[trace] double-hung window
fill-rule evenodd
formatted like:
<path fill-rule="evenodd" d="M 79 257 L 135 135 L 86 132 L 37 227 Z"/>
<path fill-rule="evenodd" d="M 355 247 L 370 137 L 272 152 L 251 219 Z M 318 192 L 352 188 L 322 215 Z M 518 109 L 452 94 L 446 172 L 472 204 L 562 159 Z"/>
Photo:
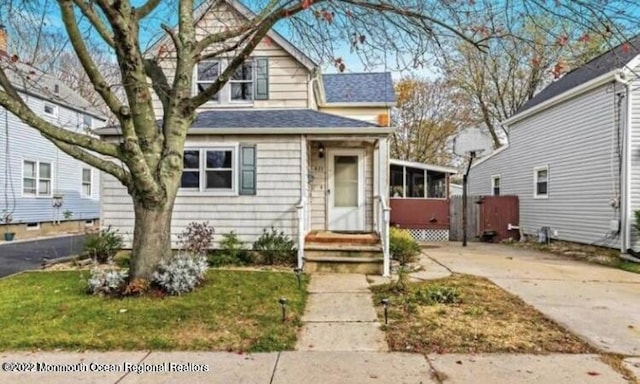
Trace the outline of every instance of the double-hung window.
<path fill-rule="evenodd" d="M 183 172 L 181 182 L 181 190 L 188 193 L 199 192 L 206 193 L 240 195 L 256 195 L 256 146 L 252 144 L 239 144 L 241 145 L 200 148 L 188 148 L 184 151 L 183 162 Z"/>
<path fill-rule="evenodd" d="M 82 171 L 82 196 L 87 198 L 92 196 L 92 172 L 90 168 L 83 168 Z"/>
<path fill-rule="evenodd" d="M 207 60 L 200 62 L 197 66 L 196 77 L 196 81 L 198 93 L 201 93 L 212 84 L 217 80 L 220 74 L 220 62 L 216 60 Z M 219 93 L 217 93 L 212 96 L 210 100 L 215 101 L 219 101 Z"/>
<path fill-rule="evenodd" d="M 549 169 L 548 165 L 543 167 L 538 167 L 534 169 L 534 198 L 548 198 L 549 190 Z"/>
<path fill-rule="evenodd" d="M 31 197 L 40 196 L 46 197 L 52 195 L 52 168 L 51 163 L 26 160 L 23 163 L 23 196 L 33 196 Z"/>
<path fill-rule="evenodd" d="M 183 172 L 181 182 L 181 188 L 187 190 L 205 192 L 236 192 L 236 187 L 235 178 L 236 174 L 235 165 L 235 147 L 222 147 L 218 148 L 185 149 L 183 159 Z"/>
<path fill-rule="evenodd" d="M 493 196 L 499 196 L 501 191 L 501 176 L 499 175 L 495 175 L 491 177 L 491 184 L 492 182 L 491 188 L 491 192 Z"/>

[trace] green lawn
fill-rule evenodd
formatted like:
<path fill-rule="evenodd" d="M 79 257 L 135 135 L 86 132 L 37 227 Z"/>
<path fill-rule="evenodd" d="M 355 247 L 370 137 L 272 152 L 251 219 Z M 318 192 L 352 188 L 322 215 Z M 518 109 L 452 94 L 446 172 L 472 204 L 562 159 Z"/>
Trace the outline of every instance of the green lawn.
<path fill-rule="evenodd" d="M 142 349 L 165 350 L 219 350 L 243 352 L 252 351 L 273 351 L 293 349 L 306 299 L 306 281 L 300 290 L 294 274 L 275 272 L 210 270 L 204 285 L 192 293 L 177 297 L 154 298 L 150 297 L 117 299 L 91 296 L 85 293 L 88 271 L 35 272 L 25 273 L 0 281 L 0 322 L 3 326 L 0 335 L 0 350 L 26 349 L 105 350 L 138 350 Z M 288 298 L 286 323 L 282 323 L 282 314 L 278 300 L 279 296 Z"/>

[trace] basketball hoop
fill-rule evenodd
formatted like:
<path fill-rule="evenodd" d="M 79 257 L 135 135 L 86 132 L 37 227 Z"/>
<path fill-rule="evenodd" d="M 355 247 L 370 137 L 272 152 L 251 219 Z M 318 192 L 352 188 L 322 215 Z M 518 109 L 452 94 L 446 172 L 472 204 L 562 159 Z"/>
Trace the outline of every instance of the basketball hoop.
<path fill-rule="evenodd" d="M 463 211 L 462 215 L 463 235 L 463 247 L 467 247 L 467 194 L 468 176 L 473 160 L 482 154 L 491 152 L 492 148 L 492 142 L 490 138 L 482 132 L 479 128 L 473 127 L 461 131 L 453 140 L 453 150 L 456 155 L 464 157 L 469 160 L 463 178 Z"/>

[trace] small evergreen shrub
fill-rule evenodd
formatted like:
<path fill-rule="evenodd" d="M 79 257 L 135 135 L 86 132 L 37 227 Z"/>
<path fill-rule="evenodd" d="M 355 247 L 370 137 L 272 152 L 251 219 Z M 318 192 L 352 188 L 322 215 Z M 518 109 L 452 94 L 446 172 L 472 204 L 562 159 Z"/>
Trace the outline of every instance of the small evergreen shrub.
<path fill-rule="evenodd" d="M 196 255 L 205 256 L 212 245 L 214 233 L 214 227 L 207 222 L 190 222 L 185 229 L 179 236 L 179 242 L 182 250 L 192 255 Z"/>
<path fill-rule="evenodd" d="M 202 282 L 208 267 L 206 257 L 198 255 L 193 255 L 182 253 L 173 257 L 170 261 L 161 263 L 158 269 L 153 275 L 153 283 L 157 284 L 162 290 L 171 295 L 180 295 L 192 291 L 198 284 Z"/>
<path fill-rule="evenodd" d="M 112 295 L 118 293 L 126 283 L 128 273 L 126 271 L 118 270 L 106 270 L 92 269 L 90 277 L 88 281 L 88 289 L 90 294 L 97 294 Z"/>
<path fill-rule="evenodd" d="M 96 262 L 102 264 L 110 262 L 115 254 L 122 248 L 123 242 L 122 236 L 118 232 L 117 230 L 112 230 L 111 226 L 98 232 L 86 234 L 84 248 L 86 254 L 87 254 Z"/>
<path fill-rule="evenodd" d="M 294 265 L 296 261 L 296 251 L 294 241 L 287 236 L 283 231 L 278 232 L 273 226 L 269 231 L 265 228 L 262 235 L 253 243 L 253 250 L 259 253 L 262 257 L 262 262 L 268 265 Z"/>
<path fill-rule="evenodd" d="M 240 265 L 247 264 L 250 262 L 247 251 L 235 232 L 231 231 L 230 233 L 224 234 L 222 239 L 220 242 L 220 248 L 208 257 L 209 265 L 216 267 L 226 265 Z"/>
<path fill-rule="evenodd" d="M 392 258 L 398 261 L 402 266 L 416 261 L 421 249 L 419 244 L 412 237 L 408 231 L 392 227 L 390 229 L 390 239 L 389 248 Z"/>

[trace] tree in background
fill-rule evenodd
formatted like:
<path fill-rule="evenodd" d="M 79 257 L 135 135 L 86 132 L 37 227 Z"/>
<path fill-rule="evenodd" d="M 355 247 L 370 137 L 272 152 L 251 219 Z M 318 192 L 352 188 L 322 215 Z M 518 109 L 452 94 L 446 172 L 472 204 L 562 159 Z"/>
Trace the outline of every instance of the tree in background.
<path fill-rule="evenodd" d="M 585 30 L 578 21 L 554 17 L 538 9 L 524 13 L 518 22 L 507 13 L 487 13 L 482 16 L 484 21 L 480 23 L 478 19 L 460 19 L 461 28 L 472 30 L 476 38 L 492 36 L 481 51 L 464 42 L 456 41 L 439 57 L 438 64 L 447 82 L 456 89 L 460 102 L 476 119 L 479 126 L 484 126 L 492 138 L 495 149 L 507 142 L 508 132 L 500 123 L 513 115 L 541 89 L 570 70 L 583 64 L 606 49 L 605 41 L 614 35 L 611 28 L 606 26 L 594 31 Z"/>
<path fill-rule="evenodd" d="M 422 78 L 408 77 L 397 82 L 395 86 L 397 106 L 394 112 L 394 124 L 397 128 L 391 139 L 391 154 L 393 158 L 412 161 L 443 165 L 449 165 L 452 157 L 448 147 L 451 136 L 461 128 L 467 125 L 470 119 L 465 108 L 460 108 L 461 96 L 442 79 L 432 80 Z"/>

